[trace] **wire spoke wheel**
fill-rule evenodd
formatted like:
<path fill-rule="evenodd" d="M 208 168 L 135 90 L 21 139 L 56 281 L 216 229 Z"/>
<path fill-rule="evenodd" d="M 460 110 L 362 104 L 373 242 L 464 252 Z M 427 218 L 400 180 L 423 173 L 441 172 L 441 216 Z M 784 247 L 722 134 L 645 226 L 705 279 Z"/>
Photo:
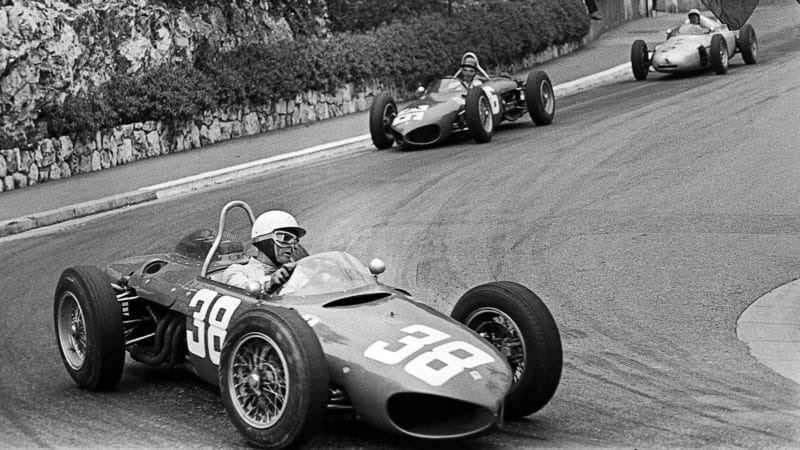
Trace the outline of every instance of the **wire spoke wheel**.
<path fill-rule="evenodd" d="M 394 103 L 387 103 L 384 109 L 382 122 L 383 124 L 384 134 L 387 140 L 393 139 L 391 132 L 391 125 L 394 119 L 397 115 L 397 109 Z"/>
<path fill-rule="evenodd" d="M 65 291 L 59 299 L 57 318 L 57 325 L 59 342 L 66 362 L 73 370 L 79 370 L 83 367 L 86 357 L 86 322 L 83 311 L 75 295 L 69 291 Z"/>
<path fill-rule="evenodd" d="M 548 79 L 540 84 L 540 95 L 544 104 L 544 109 L 546 113 L 550 115 L 554 114 L 555 106 L 555 98 L 551 84 Z"/>
<path fill-rule="evenodd" d="M 290 387 L 289 371 L 285 356 L 273 339 L 261 332 L 253 332 L 244 336 L 233 349 L 232 363 L 228 369 L 229 388 L 234 407 L 242 418 L 248 425 L 258 429 L 265 429 L 274 425 L 284 414 L 289 397 Z"/>
<path fill-rule="evenodd" d="M 506 357 L 512 369 L 513 382 L 517 383 L 524 372 L 526 365 L 526 347 L 520 329 L 508 315 L 499 309 L 491 307 L 484 307 L 476 310 L 467 317 L 464 323 L 482 337 L 488 341 Z"/>
<path fill-rule="evenodd" d="M 493 128 L 493 121 L 492 117 L 491 106 L 487 97 L 482 95 L 479 102 L 479 112 L 481 124 L 482 128 L 487 132 L 491 132 Z"/>

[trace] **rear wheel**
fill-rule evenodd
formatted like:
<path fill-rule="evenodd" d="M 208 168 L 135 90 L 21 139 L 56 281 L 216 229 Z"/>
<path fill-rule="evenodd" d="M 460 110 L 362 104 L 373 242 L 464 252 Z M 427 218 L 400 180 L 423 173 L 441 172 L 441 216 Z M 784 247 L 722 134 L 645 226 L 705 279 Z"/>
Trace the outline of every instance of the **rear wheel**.
<path fill-rule="evenodd" d="M 756 35 L 753 27 L 749 24 L 745 24 L 741 29 L 739 35 L 739 46 L 742 58 L 746 64 L 755 64 L 757 60 L 758 45 Z"/>
<path fill-rule="evenodd" d="M 374 100 L 370 110 L 370 132 L 373 143 L 377 149 L 386 149 L 391 147 L 394 143 L 394 138 L 391 132 L 391 123 L 397 115 L 397 109 L 396 102 L 390 94 L 386 93 L 380 93 Z"/>
<path fill-rule="evenodd" d="M 124 332 L 122 312 L 114 292 L 106 276 L 99 268 L 92 266 L 81 266 L 67 269 L 61 274 L 57 284 L 54 301 L 54 323 L 60 355 L 69 374 L 81 388 L 96 390 L 114 387 L 120 380 L 124 365 L 125 353 Z"/>
<path fill-rule="evenodd" d="M 648 56 L 648 51 L 646 43 L 642 40 L 635 40 L 631 48 L 631 64 L 634 77 L 638 80 L 642 80 L 646 79 L 648 74 L 650 63 Z"/>
<path fill-rule="evenodd" d="M 716 71 L 717 74 L 725 74 L 728 69 L 728 61 L 729 57 L 726 43 L 722 35 L 717 34 L 712 37 L 710 49 L 710 60 L 712 68 Z"/>
<path fill-rule="evenodd" d="M 268 310 L 260 309 L 249 312 L 239 318 L 226 337 L 219 369 L 220 386 L 223 402 L 231 420 L 250 443 L 263 448 L 283 448 L 298 445 L 310 439 L 324 418 L 328 397 L 329 374 L 325 356 L 315 333 L 294 310 L 277 308 Z"/>
<path fill-rule="evenodd" d="M 523 285 L 506 281 L 500 281 L 477 286 L 464 294 L 455 305 L 451 316 L 476 332 L 506 356 L 512 370 L 513 384 L 505 400 L 505 415 L 510 418 L 520 418 L 536 412 L 547 404 L 554 394 L 558 385 L 562 368 L 562 351 L 560 337 L 555 321 L 544 303 L 531 291 Z"/>
<path fill-rule="evenodd" d="M 494 129 L 494 120 L 490 100 L 483 88 L 479 87 L 472 87 L 467 94 L 465 104 L 465 119 L 467 126 L 467 132 L 469 136 L 477 142 L 482 143 L 489 142 L 492 137 Z"/>
<path fill-rule="evenodd" d="M 535 71 L 528 74 L 525 89 L 525 99 L 527 108 L 532 121 L 538 126 L 547 125 L 553 122 L 555 110 L 555 98 L 551 81 L 546 73 L 542 71 Z"/>

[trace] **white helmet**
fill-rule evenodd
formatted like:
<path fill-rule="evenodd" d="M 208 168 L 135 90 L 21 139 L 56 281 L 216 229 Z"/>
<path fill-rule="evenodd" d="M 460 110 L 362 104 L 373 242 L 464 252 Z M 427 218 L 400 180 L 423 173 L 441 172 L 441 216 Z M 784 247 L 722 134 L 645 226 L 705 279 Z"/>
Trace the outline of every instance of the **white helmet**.
<path fill-rule="evenodd" d="M 268 238 L 270 234 L 277 230 L 283 230 L 288 231 L 294 234 L 299 238 L 306 234 L 306 230 L 299 226 L 295 218 L 290 214 L 284 211 L 276 210 L 268 211 L 260 215 L 255 221 L 252 227 L 251 236 L 253 243 L 259 242 Z"/>

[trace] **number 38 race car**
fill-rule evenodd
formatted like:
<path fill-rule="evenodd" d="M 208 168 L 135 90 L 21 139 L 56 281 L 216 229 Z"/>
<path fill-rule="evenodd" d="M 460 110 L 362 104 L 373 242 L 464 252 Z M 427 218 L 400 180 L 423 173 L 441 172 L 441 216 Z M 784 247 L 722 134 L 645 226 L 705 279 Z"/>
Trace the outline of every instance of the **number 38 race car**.
<path fill-rule="evenodd" d="M 373 143 L 377 149 L 390 148 L 396 142 L 403 146 L 427 146 L 442 142 L 452 135 L 464 133 L 477 142 L 490 142 L 496 126 L 503 121 L 515 121 L 527 112 L 535 125 L 548 125 L 553 121 L 555 110 L 555 98 L 551 81 L 544 71 L 529 72 L 526 82 L 517 81 L 508 76 L 490 76 L 478 65 L 478 71 L 484 81 L 479 85 L 467 88 L 458 77 L 459 73 L 433 81 L 427 89 L 419 88 L 417 99 L 398 112 L 396 102 L 390 94 L 383 93 L 376 96 L 370 110 L 370 132 Z M 471 52 L 464 55 L 471 55 L 477 59 Z"/>
<path fill-rule="evenodd" d="M 228 212 L 237 207 L 245 210 L 252 224 L 254 217 L 248 204 L 234 200 L 221 209 L 218 229 L 195 232 L 180 241 L 172 252 L 129 258 L 109 264 L 104 270 L 94 266 L 69 267 L 60 276 L 54 296 L 54 318 L 57 343 L 67 372 L 81 388 L 96 390 L 114 387 L 122 376 L 126 350 L 135 361 L 150 365 L 187 365 L 201 379 L 219 386 L 224 405 L 233 423 L 251 444 L 274 449 L 297 445 L 310 438 L 329 410 L 344 411 L 385 431 L 422 439 L 454 439 L 486 433 L 501 425 L 504 418 L 521 418 L 542 408 L 555 394 L 562 368 L 562 350 L 558 328 L 544 303 L 531 290 L 512 282 L 493 282 L 472 288 L 459 299 L 449 317 L 412 298 L 406 291 L 380 283 L 376 278 L 386 267 L 376 258 L 367 267 L 347 253 L 332 251 L 309 256 L 298 246 L 296 267 L 287 282 L 274 295 L 263 294 L 258 282 L 243 290 L 220 282 L 224 268 L 244 257 L 244 244 L 224 229 Z"/>

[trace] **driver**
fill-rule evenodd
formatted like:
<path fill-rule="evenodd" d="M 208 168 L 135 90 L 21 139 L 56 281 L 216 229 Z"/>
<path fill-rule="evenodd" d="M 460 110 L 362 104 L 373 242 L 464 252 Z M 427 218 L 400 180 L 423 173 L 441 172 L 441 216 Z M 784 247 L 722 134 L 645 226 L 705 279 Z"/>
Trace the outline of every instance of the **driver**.
<path fill-rule="evenodd" d="M 285 211 L 273 210 L 261 214 L 254 222 L 251 232 L 252 243 L 258 249 L 258 253 L 255 257 L 251 257 L 246 264 L 233 264 L 224 271 L 223 280 L 226 284 L 245 289 L 248 283 L 254 281 L 260 283 L 265 293 L 273 293 L 288 280 L 296 264 L 292 259 L 293 252 L 300 238 L 306 234 L 306 230 L 299 226 L 295 218 Z"/>
<path fill-rule="evenodd" d="M 691 9 L 688 13 L 688 24 L 697 26 L 704 30 L 709 30 L 710 28 L 702 21 L 700 11 L 697 9 Z"/>
<path fill-rule="evenodd" d="M 479 66 L 477 56 L 471 52 L 466 52 L 461 59 L 461 68 L 459 72 L 459 78 L 466 89 L 482 84 L 482 80 L 476 77 L 479 70 Z"/>

